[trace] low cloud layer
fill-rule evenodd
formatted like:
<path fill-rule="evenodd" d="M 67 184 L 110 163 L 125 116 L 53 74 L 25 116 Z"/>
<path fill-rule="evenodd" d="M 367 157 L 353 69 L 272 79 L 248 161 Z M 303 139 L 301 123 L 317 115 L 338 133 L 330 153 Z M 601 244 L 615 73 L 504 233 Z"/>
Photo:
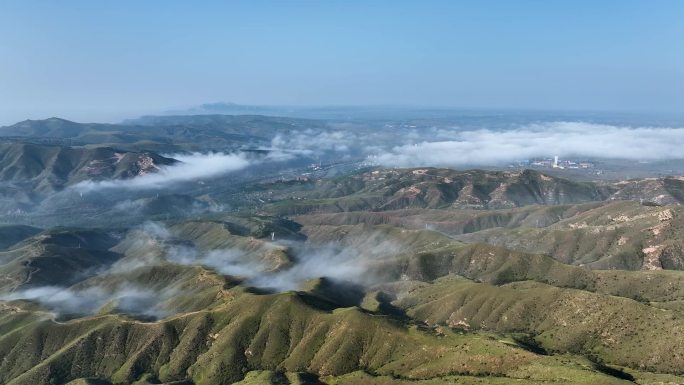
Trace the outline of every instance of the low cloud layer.
<path fill-rule="evenodd" d="M 526 126 L 519 129 L 507 131 L 477 130 L 468 131 L 448 130 L 439 130 L 434 137 L 446 140 L 430 141 L 424 139 L 420 142 L 397 146 L 386 152 L 379 154 L 375 160 L 380 165 L 401 167 L 424 166 L 495 165 L 517 160 L 558 155 L 562 157 L 607 158 L 638 160 L 656 160 L 684 158 L 681 150 L 684 146 L 684 128 L 673 128 L 625 127 L 577 122 L 552 122 Z"/>
<path fill-rule="evenodd" d="M 290 244 L 291 249 L 296 250 L 297 262 L 289 268 L 280 271 L 268 273 L 262 273 L 252 276 L 248 282 L 251 286 L 275 289 L 281 291 L 300 289 L 303 283 L 312 279 L 322 277 L 364 285 L 370 285 L 378 282 L 378 278 L 372 266 L 377 260 L 390 255 L 399 253 L 402 248 L 396 242 L 385 239 L 373 245 L 364 242 L 363 247 L 356 247 L 349 245 L 341 245 L 336 243 L 314 244 L 303 245 L 299 244 Z"/>
<path fill-rule="evenodd" d="M 192 266 L 201 265 L 211 268 L 222 274 L 238 276 L 246 279 L 245 284 L 255 287 L 273 289 L 280 291 L 299 289 L 308 280 L 323 277 L 360 284 L 376 284 L 378 278 L 372 267 L 378 260 L 391 255 L 400 253 L 403 248 L 395 241 L 386 239 L 383 234 L 372 233 L 358 239 L 348 239 L 344 244 L 334 243 L 305 243 L 297 241 L 278 241 L 274 246 L 287 248 L 296 261 L 290 266 L 274 271 L 273 265 L 260 260 L 257 252 L 236 248 L 201 251 L 194 247 L 171 244 L 166 246 L 165 257 L 169 262 Z M 147 235 L 161 242 L 171 239 L 170 232 L 157 223 L 148 222 L 142 229 Z"/>
<path fill-rule="evenodd" d="M 170 313 L 161 306 L 162 301 L 169 299 L 175 294 L 175 290 L 169 288 L 161 292 L 156 291 L 134 285 L 128 284 L 109 291 L 97 286 L 81 289 L 77 289 L 49 286 L 31 288 L 8 294 L 0 297 L 1 300 L 30 300 L 38 302 L 47 309 L 63 315 L 71 315 L 94 314 L 106 305 L 111 305 L 120 311 L 132 315 L 156 318 L 162 318 Z"/>
<path fill-rule="evenodd" d="M 212 250 L 204 252 L 190 247 L 180 246 L 172 246 L 167 249 L 166 258 L 172 262 L 191 266 L 202 265 L 215 270 L 220 273 L 245 278 L 245 285 L 282 291 L 299 289 L 304 282 L 315 278 L 324 277 L 342 281 L 349 281 L 360 284 L 372 283 L 374 279 L 368 265 L 369 252 L 350 247 L 342 248 L 335 244 L 307 245 L 287 242 L 286 244 L 296 253 L 296 262 L 292 265 L 281 270 L 273 271 L 273 267 L 258 260 L 255 255 L 241 249 L 224 249 Z M 389 241 L 379 247 L 386 253 L 396 252 L 400 249 L 391 245 Z"/>
<path fill-rule="evenodd" d="M 136 256 L 124 258 L 95 276 L 72 287 L 45 286 L 28 288 L 0 295 L 0 301 L 23 300 L 35 301 L 45 309 L 61 316 L 73 316 L 113 311 L 141 317 L 159 319 L 175 313 L 174 299 L 186 291 L 173 283 L 163 287 L 148 283 L 141 283 L 127 277 L 137 276 L 133 271 L 172 263 L 190 266 L 204 266 L 220 273 L 242 278 L 244 285 L 280 291 L 301 289 L 304 282 L 321 277 L 364 285 L 371 285 L 382 281 L 383 273 L 379 271 L 378 263 L 387 257 L 401 253 L 404 249 L 400 243 L 379 232 L 371 232 L 347 237 L 337 242 L 318 242 L 284 241 L 262 244 L 266 251 L 270 248 L 286 250 L 293 259 L 292 265 L 277 266 L 252 245 L 245 248 L 238 247 L 202 250 L 189 243 L 176 239 L 166 227 L 157 222 L 147 222 L 133 231 L 127 241 L 132 250 L 136 250 Z"/>
<path fill-rule="evenodd" d="M 130 179 L 101 181 L 86 181 L 73 186 L 77 191 L 84 192 L 105 189 L 121 189 L 136 190 L 165 188 L 178 183 L 213 177 L 240 170 L 249 166 L 250 162 L 245 156 L 238 154 L 212 153 L 206 154 L 195 153 L 190 155 L 176 155 L 170 156 L 181 162 L 177 164 L 160 168 L 158 172 L 150 173 Z"/>
<path fill-rule="evenodd" d="M 271 147 L 275 149 L 279 149 L 291 151 L 296 149 L 305 155 L 318 154 L 329 151 L 339 153 L 348 152 L 353 145 L 358 143 L 357 136 L 348 132 L 338 131 L 319 131 L 308 129 L 310 130 L 296 131 L 291 132 L 286 135 L 278 134 L 271 140 Z"/>

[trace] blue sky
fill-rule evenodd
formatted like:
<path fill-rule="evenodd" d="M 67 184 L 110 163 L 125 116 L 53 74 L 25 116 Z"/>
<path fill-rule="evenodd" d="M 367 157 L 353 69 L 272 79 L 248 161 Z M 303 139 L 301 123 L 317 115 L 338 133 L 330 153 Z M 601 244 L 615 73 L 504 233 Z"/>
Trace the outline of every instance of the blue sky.
<path fill-rule="evenodd" d="M 243 104 L 297 105 L 392 105 L 534 109 L 684 112 L 684 1 L 352 1 L 59 1 L 8 0 L 0 2 L 0 123 L 55 115 L 80 120 L 111 120 L 216 101 L 228 101 Z"/>

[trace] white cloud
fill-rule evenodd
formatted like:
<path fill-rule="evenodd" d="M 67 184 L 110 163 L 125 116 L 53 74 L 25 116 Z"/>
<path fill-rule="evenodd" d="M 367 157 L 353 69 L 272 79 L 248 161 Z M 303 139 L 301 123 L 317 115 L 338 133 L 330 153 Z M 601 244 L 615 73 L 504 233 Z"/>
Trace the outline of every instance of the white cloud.
<path fill-rule="evenodd" d="M 0 296 L 0 300 L 8 301 L 15 300 L 31 300 L 39 303 L 48 309 L 62 315 L 67 314 L 94 314 L 107 304 L 114 302 L 117 309 L 129 314 L 162 318 L 171 313 L 162 307 L 162 302 L 171 298 L 178 292 L 171 287 L 161 291 L 154 290 L 127 283 L 109 290 L 99 286 L 94 286 L 81 289 L 66 288 L 51 286 L 46 286 L 31 288 Z"/>
<path fill-rule="evenodd" d="M 73 186 L 78 191 L 84 192 L 95 190 L 113 188 L 137 190 L 142 189 L 157 189 L 164 188 L 177 183 L 218 176 L 227 173 L 243 169 L 249 166 L 250 162 L 245 156 L 238 154 L 212 153 L 206 154 L 194 153 L 190 155 L 176 155 L 171 157 L 181 162 L 170 166 L 161 167 L 158 172 L 146 174 L 129 179 L 101 181 L 86 181 Z"/>
<path fill-rule="evenodd" d="M 328 151 L 335 152 L 347 152 L 352 148 L 358 146 L 359 142 L 359 137 L 352 132 L 332 131 L 316 131 L 310 129 L 301 131 L 294 131 L 286 135 L 278 134 L 271 140 L 271 148 L 292 151 L 297 151 L 302 154 L 307 155 Z"/>
<path fill-rule="evenodd" d="M 213 269 L 221 273 L 245 278 L 246 285 L 283 291 L 299 289 L 306 280 L 323 277 L 360 283 L 369 283 L 375 281 L 375 277 L 368 270 L 367 265 L 375 254 L 370 250 L 366 249 L 362 252 L 355 248 L 351 247 L 340 248 L 339 245 L 324 244 L 322 245 L 312 245 L 296 252 L 296 263 L 282 270 L 273 271 L 271 266 L 261 261 L 254 259 L 254 255 L 244 250 L 236 249 L 226 249 L 203 252 L 190 247 L 174 246 L 167 249 L 166 258 L 176 263 L 187 265 L 202 265 Z M 377 246 L 385 255 L 398 250 L 392 242 L 386 241 Z M 296 243 L 284 243 L 298 249 L 304 245 Z"/>
<path fill-rule="evenodd" d="M 274 272 L 261 272 L 250 277 L 248 284 L 258 287 L 274 289 L 281 291 L 300 289 L 303 283 L 309 280 L 322 277 L 368 285 L 378 282 L 378 278 L 369 266 L 379 258 L 398 253 L 402 248 L 396 243 L 390 240 L 376 240 L 369 243 L 365 242 L 362 247 L 355 247 L 351 241 L 349 245 L 342 246 L 336 243 L 316 244 L 308 245 L 296 252 L 297 263 L 286 269 Z M 289 244 L 296 249 L 302 245 Z M 367 239 L 375 239 L 374 235 L 369 235 Z"/>
<path fill-rule="evenodd" d="M 273 265 L 258 259 L 256 254 L 252 251 L 236 248 L 202 251 L 192 246 L 170 244 L 166 246 L 165 259 L 175 263 L 191 266 L 202 265 L 213 269 L 222 274 L 244 277 L 246 285 L 283 291 L 299 289 L 304 282 L 312 279 L 322 277 L 368 285 L 379 282 L 377 271 L 373 271 L 372 265 L 382 258 L 401 253 L 404 247 L 396 241 L 387 239 L 383 233 L 372 232 L 360 237 L 349 238 L 343 245 L 337 242 L 308 244 L 297 241 L 280 241 L 275 244 L 279 247 L 286 247 L 295 258 L 295 263 L 282 269 L 273 270 Z M 169 238 L 169 232 L 157 223 L 148 222 L 143 228 L 144 233 L 162 242 Z"/>
<path fill-rule="evenodd" d="M 681 150 L 684 146 L 684 128 L 624 127 L 577 122 L 553 122 L 526 126 L 519 129 L 507 131 L 478 130 L 464 131 L 452 131 L 450 140 L 417 143 L 398 146 L 387 152 L 379 155 L 376 161 L 382 165 L 403 167 L 426 166 L 491 165 L 536 157 L 569 156 L 642 160 L 677 159 L 684 157 Z M 441 131 L 439 137 L 444 137 L 448 134 Z"/>

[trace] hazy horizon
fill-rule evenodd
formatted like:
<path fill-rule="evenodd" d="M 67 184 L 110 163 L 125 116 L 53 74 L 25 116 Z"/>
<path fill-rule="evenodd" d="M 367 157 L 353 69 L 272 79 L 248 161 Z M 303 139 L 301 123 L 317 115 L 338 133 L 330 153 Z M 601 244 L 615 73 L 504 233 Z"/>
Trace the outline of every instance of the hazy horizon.
<path fill-rule="evenodd" d="M 306 2 L 300 1 L 204 2 L 200 5 L 175 1 L 94 3 L 74 0 L 57 3 L 37 1 L 0 3 L 0 32 L 3 36 L 0 66 L 0 124 L 57 116 L 78 121 L 113 122 L 138 116 L 188 108 L 217 101 L 228 101 L 245 105 L 286 106 L 395 106 L 488 109 L 634 112 L 656 114 L 681 114 L 684 97 L 684 53 L 675 49 L 684 33 L 681 21 L 684 3 L 675 1 L 649 2 L 574 2 L 570 4 L 490 1 L 484 2 Z"/>
<path fill-rule="evenodd" d="M 552 109 L 442 106 L 390 105 L 246 105 L 229 102 L 214 102 L 173 108 L 133 111 L 129 113 L 123 112 L 115 115 L 107 116 L 97 113 L 84 114 L 67 112 L 58 114 L 29 114 L 18 119 L 11 119 L 5 116 L 0 116 L 0 127 L 8 126 L 28 120 L 38 121 L 55 118 L 80 123 L 93 123 L 116 124 L 149 116 L 198 115 L 257 115 L 291 117 L 328 120 L 326 119 L 363 120 L 371 116 L 383 119 L 407 119 L 459 117 L 473 115 L 485 117 L 503 114 L 514 116 L 526 116 L 532 119 L 536 117 L 540 121 L 565 121 L 614 122 L 619 119 L 620 124 L 640 126 L 678 126 L 684 124 L 684 112 L 627 111 L 613 110 Z M 202 107 L 216 104 L 230 105 L 235 109 L 219 110 L 207 110 Z"/>

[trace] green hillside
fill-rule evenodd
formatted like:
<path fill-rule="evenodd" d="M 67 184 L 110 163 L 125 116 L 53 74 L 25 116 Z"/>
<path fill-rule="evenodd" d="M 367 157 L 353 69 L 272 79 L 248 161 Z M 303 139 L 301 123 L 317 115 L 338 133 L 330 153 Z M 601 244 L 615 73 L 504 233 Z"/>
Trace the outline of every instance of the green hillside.
<path fill-rule="evenodd" d="M 242 380 L 245 384 L 281 377 L 298 378 L 294 373 L 310 373 L 319 381 L 330 383 L 353 383 L 359 375 L 391 383 L 432 381 L 438 383 L 446 378 L 467 380 L 491 376 L 500 380 L 520 379 L 531 383 L 550 379 L 549 369 L 562 374 L 568 383 L 593 383 L 618 384 L 623 382 L 596 369 L 594 364 L 577 357 L 539 355 L 521 347 L 510 337 L 476 333 L 461 334 L 445 329 L 425 330 L 400 324 L 386 317 L 369 314 L 354 308 L 330 309 L 307 293 L 288 293 L 273 295 L 254 295 L 235 288 L 222 291 L 222 303 L 213 310 L 190 313 L 154 323 L 127 321 L 116 316 L 102 316 L 63 323 L 23 317 L 18 321 L 20 312 L 2 317 L 2 328 L 13 332 L 3 334 L 0 352 L 5 359 L 0 371 L 8 384 L 44 383 L 49 378 L 57 384 L 79 378 L 101 378 L 113 383 L 132 383 L 145 377 L 151 383 L 190 380 L 196 384 L 230 383 Z M 39 349 L 30 347 L 36 332 L 42 342 Z M 250 373 L 255 370 L 266 370 L 272 372 Z M 121 341 L 108 345 L 103 341 Z"/>
<path fill-rule="evenodd" d="M 274 192 L 274 202 L 266 206 L 266 210 L 282 215 L 300 215 L 314 213 L 362 211 L 387 211 L 413 209 L 440 209 L 461 212 L 469 210 L 492 210 L 511 209 L 533 205 L 562 205 L 615 200 L 632 200 L 653 205 L 674 204 L 682 203 L 684 180 L 675 177 L 614 182 L 578 182 L 545 174 L 536 170 L 512 171 L 455 170 L 432 168 L 416 169 L 388 169 L 365 172 L 353 175 L 314 181 L 303 181 L 295 183 L 276 182 L 259 185 L 259 189 Z"/>
<path fill-rule="evenodd" d="M 150 116 L 118 124 L 80 123 L 54 117 L 43 120 L 26 120 L 10 126 L 0 127 L 0 136 L 35 141 L 53 141 L 70 145 L 110 146 L 131 151 L 141 151 L 145 150 L 161 152 L 197 151 L 236 149 L 245 145 L 263 145 L 269 143 L 275 133 L 286 134 L 297 129 L 324 128 L 326 123 L 320 121 L 312 120 L 251 115 L 196 115 L 194 116 Z"/>
<path fill-rule="evenodd" d="M 420 169 L 362 173 L 335 179 L 263 183 L 245 189 L 244 195 L 266 192 L 272 199 L 255 208 L 225 210 L 218 195 L 198 184 L 198 193 L 177 194 L 172 191 L 131 199 L 126 210 L 139 210 L 145 221 L 130 225 L 116 217 L 101 227 L 59 227 L 44 229 L 14 225 L 0 227 L 0 385 L 99 385 L 330 384 L 684 384 L 684 272 L 682 268 L 682 207 L 613 199 L 619 190 L 613 185 L 577 183 L 534 172 L 497 172 Z"/>
<path fill-rule="evenodd" d="M 147 152 L 141 153 L 121 151 L 106 147 L 86 148 L 71 147 L 54 145 L 46 145 L 4 140 L 0 142 L 0 181 L 9 182 L 27 186 L 31 189 L 43 192 L 50 192 L 86 180 L 99 180 L 117 178 L 129 178 L 149 172 L 158 167 L 175 163 L 175 160 Z"/>

